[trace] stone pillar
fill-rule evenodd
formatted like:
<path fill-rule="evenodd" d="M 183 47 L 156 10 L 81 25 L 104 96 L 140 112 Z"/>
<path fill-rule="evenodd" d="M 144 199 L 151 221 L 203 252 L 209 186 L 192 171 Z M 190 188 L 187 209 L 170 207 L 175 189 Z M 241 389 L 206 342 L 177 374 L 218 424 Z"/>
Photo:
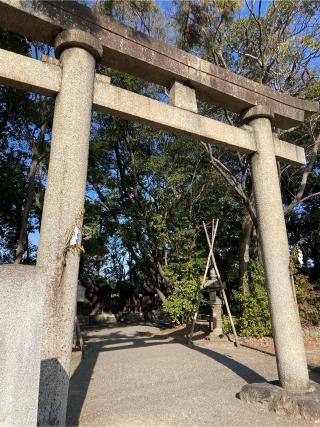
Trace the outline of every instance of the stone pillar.
<path fill-rule="evenodd" d="M 252 172 L 253 184 L 263 261 L 271 315 L 279 378 L 281 384 L 286 390 L 295 392 L 308 390 L 309 380 L 304 345 L 299 317 L 292 290 L 289 273 L 289 252 L 287 235 L 282 203 L 271 125 L 273 114 L 268 108 L 261 106 L 256 106 L 244 113 L 241 120 L 250 125 L 255 139 L 257 151 L 252 157 Z"/>
<path fill-rule="evenodd" d="M 5 427 L 35 427 L 37 423 L 37 415 L 41 350 L 42 318 L 45 281 L 45 275 L 38 267 L 22 265 L 2 265 L 0 269 L 1 296 L 0 301 L 0 426 Z"/>
<path fill-rule="evenodd" d="M 196 113 L 198 112 L 196 94 L 195 89 L 192 88 L 178 81 L 174 81 L 171 86 L 169 93 L 169 105 L 173 105 L 182 109 Z"/>
<path fill-rule="evenodd" d="M 222 337 L 223 335 L 223 330 L 222 309 L 222 301 L 219 295 L 219 292 L 210 292 L 210 298 L 209 302 L 211 306 L 212 314 L 212 331 L 210 331 L 209 338 L 210 340 L 214 340 Z"/>
<path fill-rule="evenodd" d="M 41 224 L 40 240 L 37 259 L 37 264 L 47 272 L 47 280 L 44 311 L 44 320 L 39 399 L 38 425 L 65 425 L 65 421 L 69 381 L 69 374 L 75 311 L 75 307 L 79 262 L 80 243 L 88 160 L 89 142 L 96 59 L 102 55 L 102 46 L 94 36 L 76 29 L 60 32 L 55 41 L 56 54 L 61 58 L 62 72 L 61 89 L 56 99 L 53 124 L 48 178 Z"/>

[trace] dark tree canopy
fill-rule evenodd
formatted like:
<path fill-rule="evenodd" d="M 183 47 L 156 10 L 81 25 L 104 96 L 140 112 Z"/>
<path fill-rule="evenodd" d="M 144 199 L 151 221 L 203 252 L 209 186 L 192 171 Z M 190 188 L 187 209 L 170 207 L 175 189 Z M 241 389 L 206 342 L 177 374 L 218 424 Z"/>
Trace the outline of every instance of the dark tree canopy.
<path fill-rule="evenodd" d="M 141 293 L 147 288 L 158 294 L 168 312 L 181 320 L 192 313 L 206 259 L 207 245 L 201 222 L 210 224 L 213 217 L 220 219 L 217 243 L 217 257 L 223 279 L 227 282 L 229 295 L 234 288 L 245 294 L 250 292 L 255 279 L 255 263 L 259 258 L 259 243 L 253 199 L 249 156 L 225 151 L 213 146 L 195 142 L 110 116 L 93 113 L 83 243 L 85 251 L 81 258 L 80 280 L 88 289 L 95 287 L 102 299 L 121 286 L 129 286 Z M 163 2 L 127 0 L 107 0 L 89 3 L 102 13 L 147 34 L 164 40 L 222 67 L 283 92 L 302 98 L 319 100 L 320 92 L 320 1 L 287 0 L 271 1 L 197 0 Z M 35 262 L 49 155 L 53 100 L 0 86 L 0 256 L 2 262 Z M 302 251 L 305 263 L 296 272 L 308 276 L 315 287 L 320 285 L 320 235 L 319 214 L 320 202 L 319 157 L 320 128 L 319 118 L 316 114 L 302 125 L 284 132 L 276 129 L 282 139 L 305 147 L 308 164 L 300 169 L 278 163 L 290 247 Z M 166 89 L 99 65 L 99 72 L 111 76 L 113 84 L 161 100 L 166 100 L 168 95 Z M 11 33 L 0 31 L 0 47 L 25 55 L 36 56 L 48 48 Z M 198 105 L 202 114 L 235 125 L 239 124 L 237 115 L 202 103 Z"/>

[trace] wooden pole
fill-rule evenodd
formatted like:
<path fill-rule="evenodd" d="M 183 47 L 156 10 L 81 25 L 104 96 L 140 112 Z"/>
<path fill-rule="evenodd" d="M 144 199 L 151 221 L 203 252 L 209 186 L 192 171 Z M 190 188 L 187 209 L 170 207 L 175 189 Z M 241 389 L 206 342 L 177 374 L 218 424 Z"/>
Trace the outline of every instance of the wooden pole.
<path fill-rule="evenodd" d="M 202 281 L 198 299 L 197 301 L 195 313 L 194 312 L 192 324 L 188 339 L 188 344 L 191 344 L 194 331 L 195 325 L 198 315 L 201 298 L 201 290 L 203 287 L 206 281 L 208 271 L 210 263 L 210 260 L 213 254 L 213 249 L 219 220 L 217 220 L 216 225 L 217 226 L 214 226 L 215 224 L 213 219 L 212 226 L 212 237 L 211 242 L 209 246 L 210 249 L 208 257 L 205 272 Z M 205 227 L 205 223 L 203 222 L 203 223 Z"/>
<path fill-rule="evenodd" d="M 238 348 L 240 345 L 236 331 L 230 309 L 225 291 L 223 287 L 223 285 L 219 271 L 216 262 L 214 255 L 214 254 L 211 250 L 211 258 L 220 286 L 221 286 L 223 298 L 225 303 L 232 330 L 235 337 L 235 343 Z M 212 242 L 210 242 L 210 239 L 207 230 L 206 226 L 204 223 L 204 228 L 207 240 L 209 247 L 211 246 Z"/>

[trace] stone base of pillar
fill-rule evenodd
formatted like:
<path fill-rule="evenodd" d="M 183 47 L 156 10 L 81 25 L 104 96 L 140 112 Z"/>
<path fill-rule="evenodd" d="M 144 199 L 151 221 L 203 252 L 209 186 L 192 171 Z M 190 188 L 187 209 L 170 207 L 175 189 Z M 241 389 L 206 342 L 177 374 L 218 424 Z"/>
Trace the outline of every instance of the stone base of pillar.
<path fill-rule="evenodd" d="M 240 393 L 240 399 L 250 403 L 259 403 L 265 405 L 269 410 L 278 414 L 291 416 L 297 418 L 303 419 L 314 422 L 320 423 L 320 385 L 316 383 L 311 383 L 309 391 L 302 393 L 295 393 L 289 392 L 275 383 L 255 383 L 243 386 Z"/>
<path fill-rule="evenodd" d="M 209 333 L 209 334 L 206 338 L 206 340 L 217 342 L 224 342 L 229 341 L 226 335 L 222 334 L 218 334 L 214 331 L 213 331 Z"/>

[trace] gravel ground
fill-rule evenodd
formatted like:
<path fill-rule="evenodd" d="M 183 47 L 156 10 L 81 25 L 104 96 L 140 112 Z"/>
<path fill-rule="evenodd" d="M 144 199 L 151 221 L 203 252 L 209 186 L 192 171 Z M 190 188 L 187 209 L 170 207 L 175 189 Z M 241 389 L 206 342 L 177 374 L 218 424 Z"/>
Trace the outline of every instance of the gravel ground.
<path fill-rule="evenodd" d="M 197 342 L 190 347 L 176 340 L 170 335 L 161 335 L 156 327 L 141 325 L 93 329 L 86 334 L 87 357 L 77 367 L 75 358 L 70 388 L 67 426 L 121 426 L 125 427 L 146 426 L 221 426 L 307 426 L 311 423 L 269 413 L 262 405 L 250 405 L 238 399 L 237 395 L 244 384 L 277 379 L 275 357 L 246 348 L 237 348 L 228 342 L 215 343 L 205 342 Z M 313 378 L 319 382 L 319 376 Z"/>

